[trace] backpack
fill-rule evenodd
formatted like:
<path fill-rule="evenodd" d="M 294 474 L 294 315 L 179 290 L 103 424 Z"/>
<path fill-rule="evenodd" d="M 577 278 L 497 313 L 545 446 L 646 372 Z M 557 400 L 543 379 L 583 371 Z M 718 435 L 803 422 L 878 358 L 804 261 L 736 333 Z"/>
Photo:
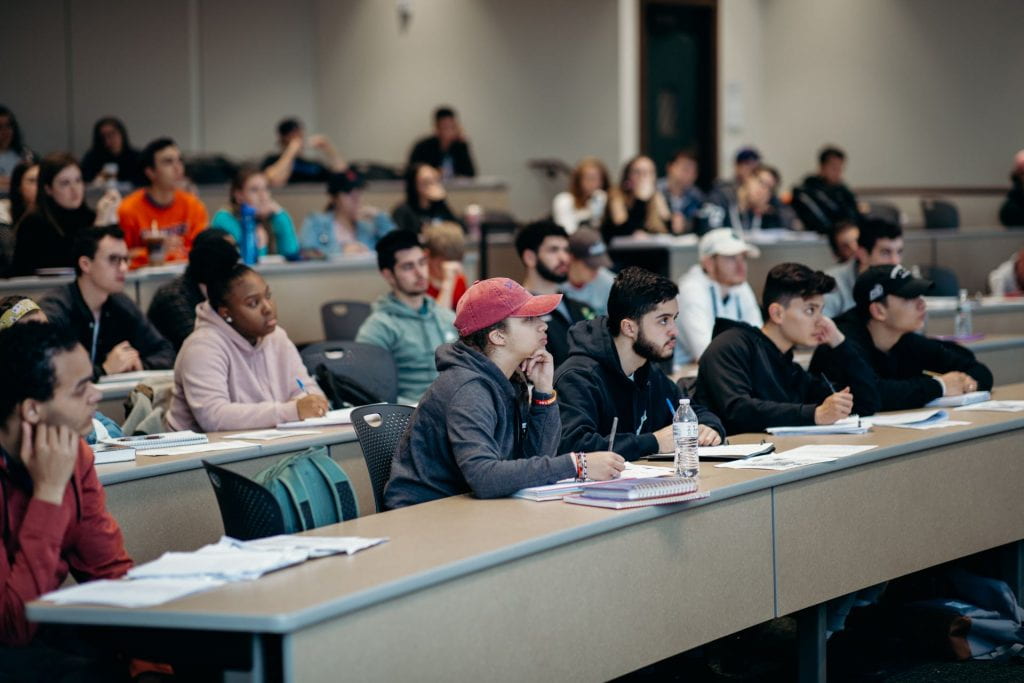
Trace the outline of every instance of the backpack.
<path fill-rule="evenodd" d="M 284 521 L 284 533 L 294 533 L 358 517 L 358 506 L 349 479 L 344 471 L 328 454 L 326 446 L 312 448 L 284 459 L 257 474 L 253 479 L 271 492 L 280 507 Z"/>

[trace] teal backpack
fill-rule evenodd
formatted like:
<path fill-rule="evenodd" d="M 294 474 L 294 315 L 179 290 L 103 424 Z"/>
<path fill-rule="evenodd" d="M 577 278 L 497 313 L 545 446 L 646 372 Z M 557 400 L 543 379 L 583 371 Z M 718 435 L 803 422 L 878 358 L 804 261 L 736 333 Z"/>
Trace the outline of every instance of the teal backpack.
<path fill-rule="evenodd" d="M 254 480 L 269 490 L 276 500 L 282 512 L 285 533 L 294 533 L 358 517 L 358 506 L 349 479 L 344 471 L 328 454 L 327 446 L 320 446 L 286 458 L 255 476 Z"/>

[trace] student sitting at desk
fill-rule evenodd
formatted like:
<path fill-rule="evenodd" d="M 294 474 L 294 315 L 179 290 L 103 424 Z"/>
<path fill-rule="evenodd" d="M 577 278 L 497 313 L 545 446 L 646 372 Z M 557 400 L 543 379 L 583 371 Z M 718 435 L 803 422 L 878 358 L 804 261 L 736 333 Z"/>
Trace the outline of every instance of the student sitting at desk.
<path fill-rule="evenodd" d="M 653 453 L 670 451 L 673 447 L 672 420 L 680 398 L 685 397 L 678 386 L 664 375 L 656 363 L 672 357 L 677 338 L 676 319 L 678 315 L 677 288 L 671 280 L 637 267 L 629 267 L 615 279 L 608 299 L 608 315 L 578 323 L 569 329 L 570 349 L 568 360 L 558 369 L 555 386 L 561 398 L 562 434 L 561 449 L 581 448 L 591 450 L 607 448 L 613 419 L 618 416 L 615 450 L 630 461 Z M 726 434 L 717 416 L 699 406 L 694 405 L 699 422 L 699 444 L 718 445 Z"/>
<path fill-rule="evenodd" d="M 121 680 L 115 668 L 81 639 L 69 638 L 67 632 L 38 630 L 25 617 L 25 604 L 61 586 L 70 572 L 79 581 L 120 578 L 131 566 L 118 525 L 106 508 L 104 492 L 94 468 L 93 453 L 80 437 L 90 431 L 99 393 L 92 385 L 92 368 L 86 351 L 66 329 L 44 323 L 17 325 L 0 333 L 0 430 L 0 507 L 4 516 L 3 552 L 0 558 L 0 676 L 6 680 L 70 680 L 64 676 L 92 674 L 75 680 Z"/>
<path fill-rule="evenodd" d="M 762 298 L 762 312 L 765 322 L 761 328 L 723 319 L 717 321 L 712 341 L 700 360 L 695 399 L 722 417 L 730 433 L 761 432 L 771 426 L 820 425 L 831 424 L 855 412 L 869 414 L 861 404 L 861 397 L 870 393 L 870 386 L 864 379 L 870 371 L 854 344 L 849 342 L 830 319 L 822 315 L 823 295 L 834 287 L 834 280 L 826 274 L 796 263 L 785 263 L 774 267 L 768 274 Z M 824 377 L 814 377 L 792 360 L 796 345 L 815 346 L 827 343 L 848 367 L 849 386 L 838 390 Z"/>
<path fill-rule="evenodd" d="M 298 259 L 300 248 L 294 224 L 290 215 L 271 196 L 267 176 L 254 166 L 242 166 L 234 176 L 229 189 L 229 207 L 218 210 L 212 218 L 211 227 L 225 230 L 239 243 L 243 242 L 242 213 L 243 205 L 251 207 L 255 213 L 256 242 L 259 255 L 277 254 L 289 259 Z"/>
<path fill-rule="evenodd" d="M 460 302 L 455 323 L 461 339 L 437 350 L 438 376 L 417 407 L 397 449 L 385 493 L 386 506 L 393 509 L 469 492 L 486 499 L 507 496 L 524 487 L 555 483 L 559 479 L 587 476 L 598 481 L 613 478 L 625 467 L 621 456 L 610 452 L 556 454 L 561 424 L 553 384 L 553 361 L 545 347 L 546 325 L 541 318 L 558 305 L 561 294 L 533 296 L 515 281 L 505 278 L 494 278 L 473 284 Z M 527 380 L 533 385 L 532 397 L 528 399 Z"/>
<path fill-rule="evenodd" d="M 327 183 L 327 190 L 330 200 L 325 211 L 309 214 L 303 223 L 300 239 L 303 249 L 319 252 L 327 256 L 363 253 L 374 249 L 379 238 L 396 228 L 388 213 L 362 203 L 362 195 L 366 180 L 353 169 L 349 168 L 345 172 L 331 174 Z"/>
<path fill-rule="evenodd" d="M 871 368 L 865 379 L 873 385 L 872 390 L 864 394 L 862 403 L 871 412 L 919 408 L 937 397 L 965 394 L 976 390 L 990 390 L 994 381 L 988 368 L 976 360 L 974 354 L 965 347 L 916 334 L 925 324 L 926 310 L 923 295 L 933 287 L 930 281 L 914 277 L 901 266 L 872 266 L 858 277 L 854 289 L 856 307 L 835 320 L 838 329 L 856 346 Z M 814 353 L 810 367 L 811 373 L 822 374 L 839 383 L 848 381 L 850 370 L 845 359 L 833 349 L 821 345 Z"/>
<path fill-rule="evenodd" d="M 328 403 L 304 366 L 297 350 L 283 329 L 277 326 L 277 311 L 269 287 L 260 275 L 243 264 L 237 264 L 207 287 L 209 300 L 198 305 L 195 331 L 186 340 L 175 363 L 173 395 L 166 422 L 171 430 L 215 431 L 273 427 L 278 423 L 322 416 L 327 412 Z"/>
<path fill-rule="evenodd" d="M 115 227 L 86 229 L 76 240 L 75 251 L 76 280 L 44 295 L 39 304 L 51 322 L 69 326 L 89 353 L 94 366 L 94 379 L 103 375 L 148 369 L 170 369 L 174 362 L 174 348 L 152 325 L 129 297 L 123 294 L 129 258 L 123 232 Z"/>

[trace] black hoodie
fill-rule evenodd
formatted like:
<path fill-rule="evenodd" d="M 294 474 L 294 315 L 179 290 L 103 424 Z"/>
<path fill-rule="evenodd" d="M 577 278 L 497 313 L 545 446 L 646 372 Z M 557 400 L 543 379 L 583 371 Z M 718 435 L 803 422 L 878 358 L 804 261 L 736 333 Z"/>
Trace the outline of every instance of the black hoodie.
<path fill-rule="evenodd" d="M 865 321 L 855 308 L 835 319 L 836 325 L 856 346 L 869 365 L 869 371 L 865 378 L 872 386 L 868 408 L 874 412 L 919 408 L 942 395 L 942 387 L 935 379 L 924 374 L 926 370 L 941 374 L 954 371 L 965 372 L 977 381 L 979 390 L 990 390 L 994 380 L 989 369 L 977 360 L 971 351 L 958 345 L 930 338 L 914 333 L 906 333 L 886 354 L 875 347 Z M 810 366 L 811 373 L 823 372 L 834 382 L 848 382 L 849 372 L 846 362 L 835 350 L 822 346 L 815 351 Z"/>
<path fill-rule="evenodd" d="M 761 330 L 744 323 L 718 318 L 716 322 L 712 341 L 700 359 L 695 395 L 696 400 L 722 416 L 729 433 L 762 432 L 769 426 L 814 425 L 815 409 L 833 392 L 821 376 L 813 376 L 793 361 L 793 349 L 784 354 Z M 864 406 L 864 398 L 872 393 L 871 385 L 865 379 L 870 371 L 854 343 L 847 339 L 833 350 L 848 369 L 848 384 L 832 383 L 837 391 L 848 385 L 854 397 L 854 414 L 871 415 L 870 405 Z"/>
<path fill-rule="evenodd" d="M 556 373 L 555 386 L 558 393 L 562 422 L 561 451 L 591 451 L 606 450 L 613 417 L 619 417 L 614 450 L 628 460 L 635 460 L 658 451 L 658 442 L 653 432 L 670 424 L 679 399 L 687 396 L 655 365 L 648 362 L 636 371 L 632 380 L 624 373 L 607 324 L 607 317 L 603 316 L 571 326 L 569 332 L 569 357 Z M 692 404 L 699 422 L 717 431 L 724 439 L 725 431 L 718 417 L 700 405 Z"/>
<path fill-rule="evenodd" d="M 548 406 L 533 405 L 525 412 L 516 388 L 486 356 L 460 342 L 438 346 L 435 355 L 439 375 L 421 399 L 395 454 L 390 479 L 385 490 L 385 504 L 391 509 L 470 492 L 481 498 L 495 498 L 509 495 L 522 488 L 553 483 L 576 474 L 570 455 L 555 455 L 560 431 L 559 411 L 556 402 Z"/>

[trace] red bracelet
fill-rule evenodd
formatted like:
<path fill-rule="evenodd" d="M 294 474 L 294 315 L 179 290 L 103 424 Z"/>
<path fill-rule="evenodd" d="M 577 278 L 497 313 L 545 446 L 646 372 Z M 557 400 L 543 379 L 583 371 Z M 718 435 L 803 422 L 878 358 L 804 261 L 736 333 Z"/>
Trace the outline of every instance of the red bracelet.
<path fill-rule="evenodd" d="M 552 393 L 550 398 L 544 399 L 533 398 L 531 402 L 535 405 L 543 406 L 547 406 L 552 404 L 556 402 L 557 398 L 557 391 L 552 389 Z"/>

